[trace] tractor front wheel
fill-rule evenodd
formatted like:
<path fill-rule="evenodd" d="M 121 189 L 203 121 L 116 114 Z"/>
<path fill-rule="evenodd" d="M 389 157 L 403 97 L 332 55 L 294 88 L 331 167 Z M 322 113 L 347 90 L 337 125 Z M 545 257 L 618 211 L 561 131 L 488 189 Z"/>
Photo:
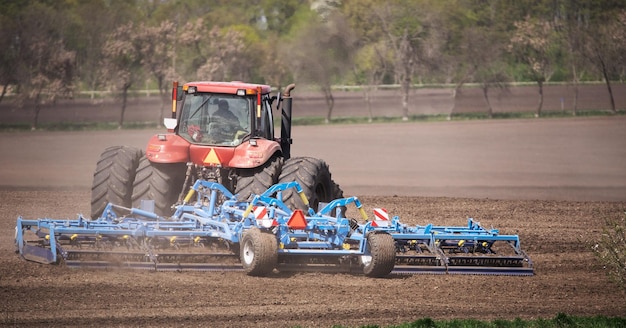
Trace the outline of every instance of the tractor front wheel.
<path fill-rule="evenodd" d="M 244 270 L 248 275 L 255 276 L 264 276 L 273 271 L 277 264 L 278 251 L 276 238 L 272 233 L 263 232 L 257 228 L 252 228 L 243 234 L 240 251 L 240 257 Z"/>

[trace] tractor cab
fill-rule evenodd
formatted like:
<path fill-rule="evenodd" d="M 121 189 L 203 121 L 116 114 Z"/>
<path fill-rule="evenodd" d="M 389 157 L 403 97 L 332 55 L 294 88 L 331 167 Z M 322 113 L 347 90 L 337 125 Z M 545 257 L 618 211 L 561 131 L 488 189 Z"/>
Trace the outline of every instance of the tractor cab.
<path fill-rule="evenodd" d="M 289 137 L 290 120 L 282 120 L 281 138 L 275 138 L 272 108 L 273 102 L 278 108 L 283 99 L 289 106 L 283 106 L 283 111 L 290 117 L 291 111 L 290 99 L 270 95 L 271 86 L 238 82 L 204 82 L 190 82 L 180 86 L 175 81 L 172 96 L 172 118 L 166 118 L 164 123 L 168 130 L 168 135 L 161 134 L 152 138 L 146 151 L 147 158 L 154 163 L 190 163 L 206 172 L 217 168 L 227 170 L 218 175 L 228 175 L 239 174 L 231 169 L 249 169 L 259 167 L 272 158 L 278 156 L 284 157 L 288 154 L 291 141 Z"/>
<path fill-rule="evenodd" d="M 230 82 L 196 82 L 183 85 L 179 90 L 177 97 L 181 104 L 176 131 L 182 138 L 193 144 L 213 146 L 235 147 L 241 144 L 244 140 L 252 138 L 260 138 L 268 140 L 274 140 L 274 133 L 269 86 Z"/>

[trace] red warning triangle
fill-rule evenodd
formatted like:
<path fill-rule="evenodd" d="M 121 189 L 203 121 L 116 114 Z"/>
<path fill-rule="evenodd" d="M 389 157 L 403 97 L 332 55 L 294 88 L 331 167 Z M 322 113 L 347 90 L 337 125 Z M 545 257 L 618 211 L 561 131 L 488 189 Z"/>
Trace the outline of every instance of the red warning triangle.
<path fill-rule="evenodd" d="M 212 147 L 209 152 L 203 160 L 204 164 L 211 164 L 216 165 L 220 164 L 220 160 L 216 152 Z"/>
<path fill-rule="evenodd" d="M 293 229 L 305 229 L 307 225 L 307 223 L 303 213 L 302 210 L 296 209 L 290 218 L 287 223 L 288 227 L 292 228 Z"/>

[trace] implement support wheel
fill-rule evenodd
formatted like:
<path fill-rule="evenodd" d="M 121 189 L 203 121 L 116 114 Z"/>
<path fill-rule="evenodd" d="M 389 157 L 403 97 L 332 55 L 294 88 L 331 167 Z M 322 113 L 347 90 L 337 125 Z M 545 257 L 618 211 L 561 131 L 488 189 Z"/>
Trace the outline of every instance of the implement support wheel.
<path fill-rule="evenodd" d="M 395 242 L 392 236 L 386 233 L 380 233 L 372 232 L 367 237 L 367 247 L 366 254 L 361 257 L 361 261 L 364 267 L 363 270 L 364 274 L 369 277 L 383 277 L 388 275 L 392 271 L 395 264 Z"/>
<path fill-rule="evenodd" d="M 252 228 L 244 233 L 241 241 L 240 256 L 241 262 L 246 273 L 252 276 L 264 276 L 273 271 L 277 264 L 277 243 L 276 238 L 272 233 L 263 232 L 257 228 Z"/>

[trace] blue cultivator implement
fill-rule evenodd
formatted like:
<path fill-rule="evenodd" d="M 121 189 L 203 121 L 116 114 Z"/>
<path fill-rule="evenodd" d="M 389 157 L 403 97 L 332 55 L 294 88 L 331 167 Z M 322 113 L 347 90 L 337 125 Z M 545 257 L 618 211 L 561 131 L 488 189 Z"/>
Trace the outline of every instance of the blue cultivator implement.
<path fill-rule="evenodd" d="M 335 199 L 316 212 L 310 207 L 307 212 L 291 209 L 282 202 L 282 191 L 294 187 L 306 205 L 308 201 L 297 182 L 276 184 L 260 195 L 255 195 L 251 201 L 241 202 L 221 184 L 198 180 L 171 217 L 160 217 L 151 210 L 153 203 L 145 202 L 138 208 L 128 208 L 109 204 L 99 218 L 90 220 L 81 216 L 73 220 L 42 219 L 28 220 L 21 217 L 17 218 L 16 241 L 19 253 L 27 260 L 43 263 L 63 263 L 72 267 L 124 267 L 160 270 L 244 270 L 248 275 L 264 276 L 276 269 L 283 271 L 309 271 L 360 272 L 371 277 L 383 277 L 389 274 L 442 273 L 473 274 L 533 275 L 532 262 L 521 249 L 518 235 L 500 235 L 497 230 L 486 230 L 470 218 L 467 226 L 457 227 L 428 225 L 424 226 L 411 226 L 401 223 L 398 217 L 390 219 L 383 209 L 374 209 L 374 219 L 370 220 L 357 197 Z M 361 220 L 345 217 L 348 206 L 355 206 Z"/>

